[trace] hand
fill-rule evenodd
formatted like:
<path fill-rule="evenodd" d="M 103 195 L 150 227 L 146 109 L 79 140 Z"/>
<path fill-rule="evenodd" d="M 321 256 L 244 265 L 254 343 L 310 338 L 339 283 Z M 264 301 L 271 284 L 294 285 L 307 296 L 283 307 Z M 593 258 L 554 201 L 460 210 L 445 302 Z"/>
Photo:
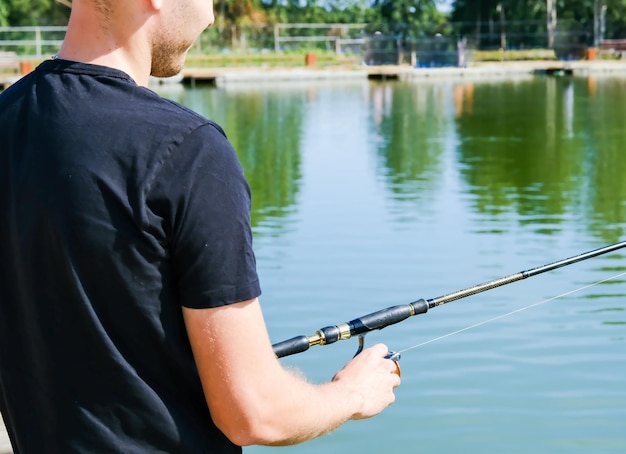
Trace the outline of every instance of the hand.
<path fill-rule="evenodd" d="M 378 344 L 364 350 L 343 367 L 335 376 L 332 381 L 346 387 L 346 392 L 353 394 L 360 404 L 351 419 L 355 420 L 368 418 L 376 415 L 396 400 L 393 390 L 401 383 L 400 377 L 396 373 L 396 364 L 391 360 L 384 358 L 388 353 L 388 348 L 383 344 Z"/>

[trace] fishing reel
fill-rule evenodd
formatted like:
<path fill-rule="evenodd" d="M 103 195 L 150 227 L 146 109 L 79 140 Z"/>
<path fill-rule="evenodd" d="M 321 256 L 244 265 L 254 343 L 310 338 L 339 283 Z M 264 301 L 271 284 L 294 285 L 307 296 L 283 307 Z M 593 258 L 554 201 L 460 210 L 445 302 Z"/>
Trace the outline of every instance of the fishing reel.
<path fill-rule="evenodd" d="M 389 351 L 385 358 L 391 360 L 395 363 L 396 369 L 396 373 L 400 378 L 401 372 L 399 364 L 399 361 L 401 357 L 400 352 Z M 356 352 L 354 356 L 355 357 L 364 350 L 365 342 L 365 337 L 363 333 L 358 336 L 358 347 Z"/>

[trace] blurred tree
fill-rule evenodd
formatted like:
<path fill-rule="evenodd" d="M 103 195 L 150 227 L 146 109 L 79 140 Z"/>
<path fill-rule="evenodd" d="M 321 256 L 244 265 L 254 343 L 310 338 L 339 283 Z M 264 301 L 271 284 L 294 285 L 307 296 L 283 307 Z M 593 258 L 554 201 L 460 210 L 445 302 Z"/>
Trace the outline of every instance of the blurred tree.
<path fill-rule="evenodd" d="M 382 33 L 394 35 L 401 39 L 435 33 L 437 28 L 444 20 L 444 15 L 437 9 L 437 0 L 372 0 L 372 7 L 378 11 L 379 19 L 381 23 L 379 28 Z"/>
<path fill-rule="evenodd" d="M 0 3 L 0 23 L 9 26 L 24 26 L 47 25 L 66 25 L 69 17 L 70 9 L 54 0 L 3 0 Z"/>
<path fill-rule="evenodd" d="M 9 11 L 8 4 L 4 3 L 5 2 L 0 2 L 0 27 L 7 26 L 9 25 L 8 19 Z"/>
<path fill-rule="evenodd" d="M 442 0 L 214 0 L 216 19 L 215 28 L 229 33 L 231 42 L 242 38 L 240 30 L 251 25 L 270 25 L 274 23 L 367 23 L 380 32 L 393 35 L 403 39 L 442 32 L 445 22 L 454 23 L 456 35 L 475 37 L 480 43 L 480 36 L 486 34 L 487 28 L 496 29 L 503 20 L 508 24 L 517 24 L 509 32 L 522 36 L 535 36 L 536 43 L 522 39 L 518 46 L 529 47 L 545 46 L 547 42 L 548 5 L 553 2 L 557 7 L 559 31 L 583 30 L 590 35 L 596 30 L 604 29 L 606 38 L 626 38 L 626 0 L 451 0 L 451 10 L 446 16 L 438 9 L 438 5 L 450 2 Z M 66 25 L 70 10 L 65 6 L 72 0 L 0 0 L 0 26 Z"/>
<path fill-rule="evenodd" d="M 618 38 L 626 38 L 626 0 L 453 0 L 449 20 L 456 25 L 456 29 L 460 35 L 474 35 L 479 45 L 481 36 L 487 34 L 486 30 L 501 19 L 499 15 L 501 10 L 506 13 L 506 20 L 509 25 L 514 25 L 512 32 L 519 36 L 540 36 L 548 33 L 548 13 L 551 5 L 555 6 L 557 19 L 556 31 L 557 35 L 576 34 L 590 42 L 595 25 L 602 21 L 607 37 Z M 547 45 L 549 37 L 537 41 L 533 47 Z M 522 41 L 521 46 L 529 44 Z M 603 17 L 597 16 L 600 11 Z"/>

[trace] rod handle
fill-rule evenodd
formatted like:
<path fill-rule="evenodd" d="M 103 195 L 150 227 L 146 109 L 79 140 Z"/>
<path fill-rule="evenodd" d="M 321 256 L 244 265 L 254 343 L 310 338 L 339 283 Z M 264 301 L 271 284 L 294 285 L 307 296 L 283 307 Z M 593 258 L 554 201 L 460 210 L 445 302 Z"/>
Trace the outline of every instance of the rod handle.
<path fill-rule="evenodd" d="M 386 327 L 400 322 L 412 316 L 427 312 L 429 307 L 427 300 L 421 299 L 407 305 L 400 305 L 394 306 L 368 314 L 357 319 L 353 320 L 348 323 L 350 326 L 352 335 L 361 334 L 378 329 L 382 329 Z"/>
<path fill-rule="evenodd" d="M 309 349 L 310 345 L 309 338 L 303 335 L 300 335 L 284 341 L 277 343 L 273 345 L 273 350 L 277 357 L 279 358 L 303 352 Z"/>
<path fill-rule="evenodd" d="M 398 305 L 374 312 L 348 322 L 350 329 L 352 335 L 365 333 L 371 331 L 381 329 L 390 325 L 395 324 L 408 318 L 414 314 L 413 309 L 411 305 Z"/>

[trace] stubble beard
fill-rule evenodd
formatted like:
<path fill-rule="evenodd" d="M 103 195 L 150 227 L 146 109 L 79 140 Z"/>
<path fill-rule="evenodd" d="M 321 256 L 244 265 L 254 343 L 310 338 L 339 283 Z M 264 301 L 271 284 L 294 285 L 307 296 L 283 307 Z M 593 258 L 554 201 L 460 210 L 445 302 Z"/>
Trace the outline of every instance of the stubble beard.
<path fill-rule="evenodd" d="M 151 75 L 157 77 L 170 77 L 179 74 L 183 69 L 187 52 L 192 43 L 177 43 L 163 39 L 154 46 L 152 54 Z"/>
<path fill-rule="evenodd" d="M 167 26 L 162 28 L 160 32 L 154 37 L 152 49 L 151 75 L 158 77 L 170 77 L 179 74 L 182 70 L 184 66 L 187 53 L 193 44 L 205 27 L 200 27 L 198 20 L 198 12 L 192 8 L 192 3 L 184 0 L 177 8 L 174 14 L 167 22 Z"/>

